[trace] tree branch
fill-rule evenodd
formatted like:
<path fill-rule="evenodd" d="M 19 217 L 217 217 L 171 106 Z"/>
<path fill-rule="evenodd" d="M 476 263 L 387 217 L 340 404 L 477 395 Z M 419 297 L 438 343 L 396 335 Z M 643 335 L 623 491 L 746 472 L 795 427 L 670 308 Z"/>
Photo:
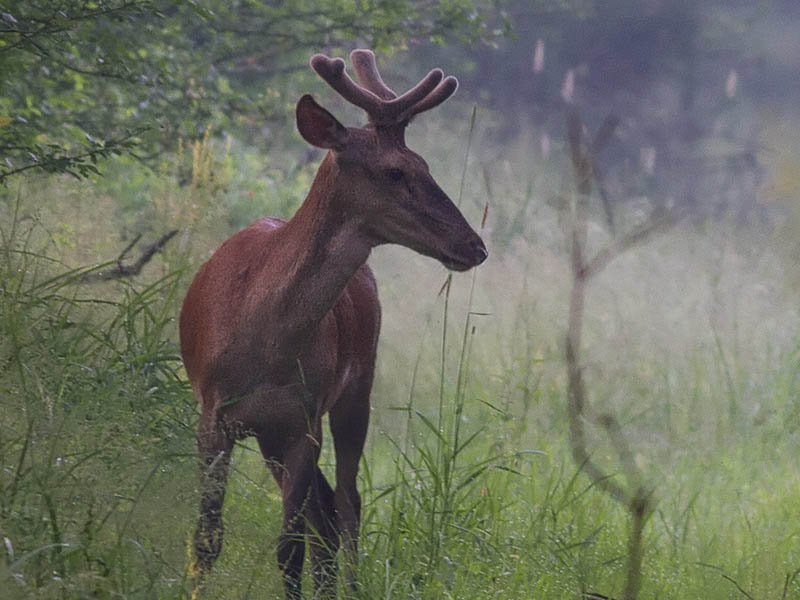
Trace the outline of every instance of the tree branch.
<path fill-rule="evenodd" d="M 585 423 L 587 408 L 586 390 L 580 360 L 580 354 L 586 287 L 590 278 L 601 271 L 622 252 L 645 240 L 654 232 L 678 221 L 678 215 L 655 219 L 612 243 L 589 260 L 586 256 L 587 222 L 586 212 L 593 182 L 603 185 L 593 164 L 592 149 L 604 146 L 611 137 L 617 119 L 608 117 L 589 147 L 583 141 L 583 125 L 576 110 L 567 113 L 567 134 L 578 197 L 573 204 L 570 258 L 573 276 L 573 286 L 571 291 L 565 349 L 567 372 L 569 436 L 573 457 L 581 470 L 602 490 L 626 507 L 632 516 L 623 600 L 636 600 L 641 582 L 641 566 L 643 557 L 642 540 L 644 525 L 651 512 L 652 494 L 642 483 L 643 477 L 635 462 L 633 453 L 615 417 L 611 414 L 603 414 L 598 419 L 617 455 L 628 484 L 621 485 L 593 461 L 586 444 Z"/>
<path fill-rule="evenodd" d="M 618 256 L 634 246 L 644 241 L 654 233 L 667 229 L 677 224 L 682 218 L 681 213 L 673 213 L 655 218 L 633 231 L 601 250 L 582 268 L 581 275 L 584 279 L 588 279 L 604 269 Z"/>
<path fill-rule="evenodd" d="M 89 171 L 98 172 L 92 161 L 98 158 L 105 158 L 113 154 L 121 153 L 123 149 L 131 147 L 136 144 L 132 140 L 146 129 L 140 128 L 127 134 L 122 137 L 101 142 L 95 147 L 81 153 L 70 155 L 61 155 L 54 153 L 44 157 L 36 162 L 30 163 L 21 167 L 5 169 L 0 165 L 0 185 L 9 177 L 29 170 L 38 168 L 50 172 L 64 172 L 80 178 L 79 174 L 75 173 L 72 169 L 77 169 L 85 177 Z M 30 152 L 37 151 L 34 147 L 27 148 Z M 88 165 L 87 160 L 92 163 Z"/>
<path fill-rule="evenodd" d="M 122 251 L 117 259 L 115 267 L 107 271 L 93 272 L 86 275 L 82 278 L 82 282 L 87 283 L 93 283 L 118 279 L 122 279 L 138 275 L 142 269 L 178 232 L 178 229 L 170 231 L 145 248 L 140 257 L 133 264 L 123 264 L 122 261 L 127 254 L 131 249 L 141 238 L 141 233 Z"/>

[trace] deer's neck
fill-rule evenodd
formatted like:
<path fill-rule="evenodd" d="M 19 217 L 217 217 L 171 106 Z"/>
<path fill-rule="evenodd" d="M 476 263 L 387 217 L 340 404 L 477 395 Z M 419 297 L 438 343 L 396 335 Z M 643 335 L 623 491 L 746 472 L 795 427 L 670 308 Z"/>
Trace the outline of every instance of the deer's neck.
<path fill-rule="evenodd" d="M 292 219 L 281 228 L 280 237 L 284 247 L 279 251 L 286 259 L 280 279 L 278 298 L 280 316 L 290 329 L 298 333 L 313 329 L 334 306 L 353 275 L 367 261 L 371 246 L 360 233 L 357 215 L 349 214 L 346 208 L 348 195 L 353 194 L 338 179 L 338 168 L 329 154 L 320 166 L 307 198 Z"/>

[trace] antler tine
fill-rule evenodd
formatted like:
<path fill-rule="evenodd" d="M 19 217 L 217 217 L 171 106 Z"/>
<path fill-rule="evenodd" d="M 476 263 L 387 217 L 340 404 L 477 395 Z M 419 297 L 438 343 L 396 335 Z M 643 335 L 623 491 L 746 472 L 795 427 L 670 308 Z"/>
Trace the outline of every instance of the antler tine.
<path fill-rule="evenodd" d="M 371 122 L 378 125 L 404 125 L 416 114 L 432 108 L 443 102 L 455 92 L 458 86 L 457 80 L 451 76 L 445 78 L 441 69 L 436 68 L 430 71 L 417 85 L 398 97 L 383 81 L 378 71 L 374 54 L 368 50 L 354 50 L 351 54 L 351 61 L 357 76 L 363 87 L 355 83 L 346 72 L 344 61 L 340 58 L 333 59 L 321 54 L 314 55 L 310 60 L 311 67 L 335 90 L 347 101 L 365 110 Z"/>
<path fill-rule="evenodd" d="M 350 59 L 359 81 L 365 88 L 374 93 L 383 100 L 383 118 L 390 121 L 427 96 L 440 82 L 444 76 L 442 70 L 437 68 L 431 71 L 414 87 L 398 97 L 396 93 L 384 83 L 378 70 L 374 53 L 367 49 L 356 49 L 351 52 Z M 403 119 L 397 119 L 401 124 Z"/>
<path fill-rule="evenodd" d="M 350 60 L 359 81 L 365 88 L 374 93 L 380 98 L 385 101 L 394 100 L 398 95 L 384 83 L 377 68 L 376 59 L 374 54 L 371 50 L 365 49 L 356 49 L 351 52 L 350 56 Z"/>
<path fill-rule="evenodd" d="M 314 71 L 346 100 L 366 111 L 371 120 L 380 119 L 383 115 L 383 100 L 372 92 L 356 84 L 349 76 L 345 70 L 344 61 L 340 58 L 333 59 L 321 54 L 315 54 L 310 60 L 310 65 Z"/>
<path fill-rule="evenodd" d="M 441 69 L 435 68 L 428 73 L 418 84 L 406 92 L 401 96 L 395 99 L 385 103 L 387 114 L 391 115 L 399 124 L 408 120 L 400 117 L 412 109 L 414 105 L 422 101 L 436 89 L 440 84 L 444 76 Z"/>
<path fill-rule="evenodd" d="M 442 103 L 455 93 L 458 87 L 458 82 L 456 78 L 452 76 L 448 76 L 442 80 L 438 84 L 432 91 L 405 110 L 399 115 L 398 120 L 403 121 L 407 121 L 419 113 L 432 109 Z"/>

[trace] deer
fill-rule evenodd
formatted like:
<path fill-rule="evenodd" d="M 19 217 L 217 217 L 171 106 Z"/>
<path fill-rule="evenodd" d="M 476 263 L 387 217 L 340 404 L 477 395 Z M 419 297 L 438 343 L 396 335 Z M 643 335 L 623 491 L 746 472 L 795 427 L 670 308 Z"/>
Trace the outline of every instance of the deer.
<path fill-rule="evenodd" d="M 484 242 L 433 178 L 424 159 L 406 147 L 404 133 L 412 118 L 441 104 L 456 92 L 458 81 L 435 68 L 399 97 L 382 79 L 372 51 L 358 48 L 349 55 L 358 83 L 347 74 L 344 59 L 315 54 L 309 66 L 346 101 L 366 111 L 367 123 L 361 127 L 345 127 L 307 93 L 296 104 L 296 126 L 304 141 L 326 152 L 304 202 L 288 221 L 264 216 L 222 243 L 198 271 L 185 296 L 179 323 L 181 352 L 187 376 L 200 406 L 197 440 L 200 468 L 200 514 L 194 536 L 189 571 L 193 581 L 193 598 L 201 594 L 206 577 L 222 550 L 224 496 L 234 443 L 252 435 L 281 492 L 283 520 L 277 543 L 277 558 L 286 600 L 301 598 L 301 578 L 306 548 L 310 549 L 315 598 L 333 598 L 337 592 L 336 556 L 340 547 L 347 556 L 347 583 L 354 591 L 361 507 L 357 476 L 366 438 L 381 313 L 375 278 L 366 262 L 373 247 L 395 243 L 437 260 L 451 271 L 466 271 L 484 262 L 488 255 Z M 335 490 L 318 467 L 325 413 L 333 440 L 335 459 Z"/>

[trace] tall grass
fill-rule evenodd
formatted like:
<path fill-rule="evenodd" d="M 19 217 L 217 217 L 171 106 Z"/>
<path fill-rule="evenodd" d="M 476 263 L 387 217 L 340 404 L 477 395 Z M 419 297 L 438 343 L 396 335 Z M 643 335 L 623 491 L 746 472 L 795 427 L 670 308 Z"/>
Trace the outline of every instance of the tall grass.
<path fill-rule="evenodd" d="M 287 215 L 308 179 L 306 170 L 295 171 L 286 187 L 270 196 L 270 207 L 249 204 L 254 183 L 241 174 L 256 158 L 239 159 L 235 145 L 207 161 L 213 142 L 197 149 L 197 183 L 181 184 L 172 166 L 157 174 L 132 172 L 127 179 L 82 186 L 52 179 L 3 193 L 0 259 L 0 591 L 9 598 L 185 598 L 186 541 L 196 519 L 195 403 L 180 367 L 174 321 L 187 280 L 211 248 L 242 222 L 221 218 L 231 210 Z M 562 181 L 553 160 L 539 157 L 534 170 L 524 147 L 491 148 L 478 119 L 468 165 L 444 156 L 457 141 L 436 130 L 418 142 L 445 190 L 464 188 L 462 208 L 478 224 L 487 198 L 492 206 L 484 228 L 492 256 L 476 273 L 448 278 L 438 265 L 394 247 L 373 253 L 385 314 L 370 438 L 359 483 L 365 500 L 358 576 L 360 597 L 393 599 L 621 597 L 624 584 L 629 522 L 628 512 L 599 491 L 570 457 L 562 342 L 568 319 L 569 266 L 559 215 L 548 203 Z M 796 297 L 782 279 L 788 267 L 766 233 L 721 225 L 683 226 L 610 264 L 588 292 L 584 345 L 589 401 L 617 414 L 639 468 L 655 491 L 656 509 L 644 529 L 641 598 L 782 599 L 800 596 L 797 516 L 800 512 L 800 426 Z M 281 520 L 280 494 L 251 442 L 236 447 L 226 506 L 226 546 L 208 584 L 209 598 L 279 598 L 282 588 L 273 554 Z M 185 227 L 175 244 L 137 280 L 87 284 L 80 264 L 111 256 L 127 242 L 111 235 L 94 257 L 81 244 L 91 232 L 152 219 L 161 225 Z M 83 218 L 95 202 L 101 223 L 70 221 L 69 211 L 45 201 L 60 194 L 81 204 Z M 590 430 L 587 441 L 594 459 L 616 477 L 613 446 Z M 589 223 L 589 246 L 607 243 L 607 233 Z M 323 447 L 322 469 L 331 469 L 332 448 Z M 172 224 L 190 212 L 205 223 Z M 135 196 L 142 190 L 159 195 L 159 204 Z"/>
<path fill-rule="evenodd" d="M 11 598 L 104 597 L 115 594 L 146 593 L 162 586 L 165 578 L 180 581 L 181 563 L 169 559 L 169 540 L 154 540 L 153 533 L 162 529 L 151 520 L 154 509 L 179 521 L 185 520 L 177 509 L 191 492 L 191 485 L 180 486 L 190 459 L 194 407 L 180 372 L 177 349 L 167 333 L 173 318 L 181 274 L 179 270 L 144 286 L 118 282 L 113 293 L 84 284 L 85 276 L 94 269 L 69 269 L 48 257 L 49 235 L 35 217 L 22 218 L 20 197 L 9 207 L 11 219 L 0 229 L 2 235 L 0 312 L 2 415 L 0 426 L 0 522 L 5 550 L 0 585 Z M 172 531 L 181 537 L 181 527 Z"/>

